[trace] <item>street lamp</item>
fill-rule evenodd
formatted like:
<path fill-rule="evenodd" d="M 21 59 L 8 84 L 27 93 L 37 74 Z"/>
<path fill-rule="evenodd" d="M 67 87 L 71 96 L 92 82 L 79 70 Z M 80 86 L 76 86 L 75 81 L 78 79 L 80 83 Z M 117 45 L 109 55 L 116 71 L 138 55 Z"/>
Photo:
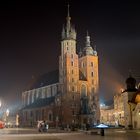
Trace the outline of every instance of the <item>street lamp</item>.
<path fill-rule="evenodd" d="M 6 111 L 6 115 L 8 118 L 9 114 L 9 109 L 7 109 Z"/>
<path fill-rule="evenodd" d="M 19 115 L 17 113 L 16 118 L 16 127 L 19 127 Z"/>
<path fill-rule="evenodd" d="M 7 128 L 9 126 L 8 119 L 9 113 L 9 109 L 7 109 L 6 112 L 6 116 Z"/>

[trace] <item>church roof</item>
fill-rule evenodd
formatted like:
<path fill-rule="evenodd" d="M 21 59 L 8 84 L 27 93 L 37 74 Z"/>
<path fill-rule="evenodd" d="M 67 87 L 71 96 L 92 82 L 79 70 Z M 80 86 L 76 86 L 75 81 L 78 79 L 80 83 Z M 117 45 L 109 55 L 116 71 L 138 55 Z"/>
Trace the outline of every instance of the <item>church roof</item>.
<path fill-rule="evenodd" d="M 56 71 L 52 71 L 42 75 L 38 77 L 36 81 L 30 86 L 29 90 L 38 88 L 49 85 L 54 84 L 59 82 L 59 70 L 54 70 Z"/>
<path fill-rule="evenodd" d="M 29 105 L 23 108 L 22 110 L 27 109 L 31 109 L 43 107 L 49 105 L 54 102 L 55 98 L 56 97 L 48 97 L 50 98 L 46 98 L 42 99 L 42 98 L 36 100 L 36 101 Z"/>

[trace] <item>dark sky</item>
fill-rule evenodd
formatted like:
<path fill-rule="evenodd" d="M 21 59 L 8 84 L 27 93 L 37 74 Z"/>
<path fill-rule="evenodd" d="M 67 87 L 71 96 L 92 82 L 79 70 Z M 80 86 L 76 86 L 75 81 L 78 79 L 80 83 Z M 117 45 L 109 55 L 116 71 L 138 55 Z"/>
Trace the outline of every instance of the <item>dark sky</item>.
<path fill-rule="evenodd" d="M 10 2 L 0 3 L 0 96 L 9 106 L 20 102 L 21 98 L 21 93 L 27 89 L 31 83 L 32 76 L 37 76 L 48 72 L 58 68 L 58 57 L 60 54 L 60 50 L 61 32 L 62 26 L 65 22 L 67 13 L 67 1 L 60 0 L 59 3 L 56 1 L 35 1 L 25 2 L 27 1 L 19 2 Z M 138 3 L 123 1 L 96 1 L 92 0 L 80 1 L 77 0 L 73 1 L 69 0 L 70 8 L 70 13 L 72 21 L 75 25 L 77 33 L 77 51 L 80 47 L 84 47 L 86 31 L 88 30 L 91 37 L 92 45 L 93 47 L 96 43 L 99 58 L 100 92 L 101 99 L 111 99 L 113 95 L 121 89 L 125 87 L 125 80 L 129 74 L 129 69 L 131 69 L 133 75 L 137 77 L 137 81 L 140 74 L 140 61 L 139 63 L 140 55 L 140 9 Z"/>

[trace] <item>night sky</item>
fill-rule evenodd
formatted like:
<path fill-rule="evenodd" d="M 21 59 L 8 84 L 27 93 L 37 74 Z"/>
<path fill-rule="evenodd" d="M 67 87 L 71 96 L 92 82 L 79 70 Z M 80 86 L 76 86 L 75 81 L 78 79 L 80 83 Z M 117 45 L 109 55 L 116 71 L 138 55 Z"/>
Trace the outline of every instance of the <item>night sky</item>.
<path fill-rule="evenodd" d="M 45 2 L 41 1 L 19 2 L 14 2 L 0 3 L 0 98 L 4 101 L 6 105 L 13 105 L 20 102 L 22 91 L 25 91 L 30 85 L 33 77 L 49 72 L 58 68 L 58 57 L 60 54 L 60 49 L 61 33 L 62 27 L 66 20 L 67 12 L 67 1 L 61 1 L 59 3 L 56 1 L 49 1 Z M 116 92 L 120 92 L 120 88 L 125 88 L 125 80 L 129 74 L 129 70 L 131 70 L 133 76 L 137 77 L 137 81 L 140 81 L 140 40 L 140 9 L 138 3 L 123 1 L 101 1 L 87 0 L 82 2 L 77 0 L 73 1 L 69 0 L 70 8 L 70 15 L 72 19 L 72 23 L 75 25 L 77 33 L 77 50 L 84 47 L 86 32 L 88 30 L 91 37 L 92 46 L 96 45 L 99 58 L 100 94 L 101 100 L 110 100 Z"/>

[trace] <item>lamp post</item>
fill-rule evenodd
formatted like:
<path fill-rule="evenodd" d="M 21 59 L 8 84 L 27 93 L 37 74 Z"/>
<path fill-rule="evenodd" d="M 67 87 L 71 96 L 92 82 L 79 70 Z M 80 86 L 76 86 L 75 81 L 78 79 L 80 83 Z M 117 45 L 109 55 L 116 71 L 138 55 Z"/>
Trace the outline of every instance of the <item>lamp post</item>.
<path fill-rule="evenodd" d="M 16 118 L 16 127 L 19 127 L 19 115 L 17 113 Z"/>
<path fill-rule="evenodd" d="M 8 118 L 9 114 L 9 109 L 7 109 L 6 111 L 6 115 Z"/>
<path fill-rule="evenodd" d="M 8 126 L 8 120 L 9 112 L 10 112 L 8 108 L 6 111 L 6 116 L 7 128 Z"/>

